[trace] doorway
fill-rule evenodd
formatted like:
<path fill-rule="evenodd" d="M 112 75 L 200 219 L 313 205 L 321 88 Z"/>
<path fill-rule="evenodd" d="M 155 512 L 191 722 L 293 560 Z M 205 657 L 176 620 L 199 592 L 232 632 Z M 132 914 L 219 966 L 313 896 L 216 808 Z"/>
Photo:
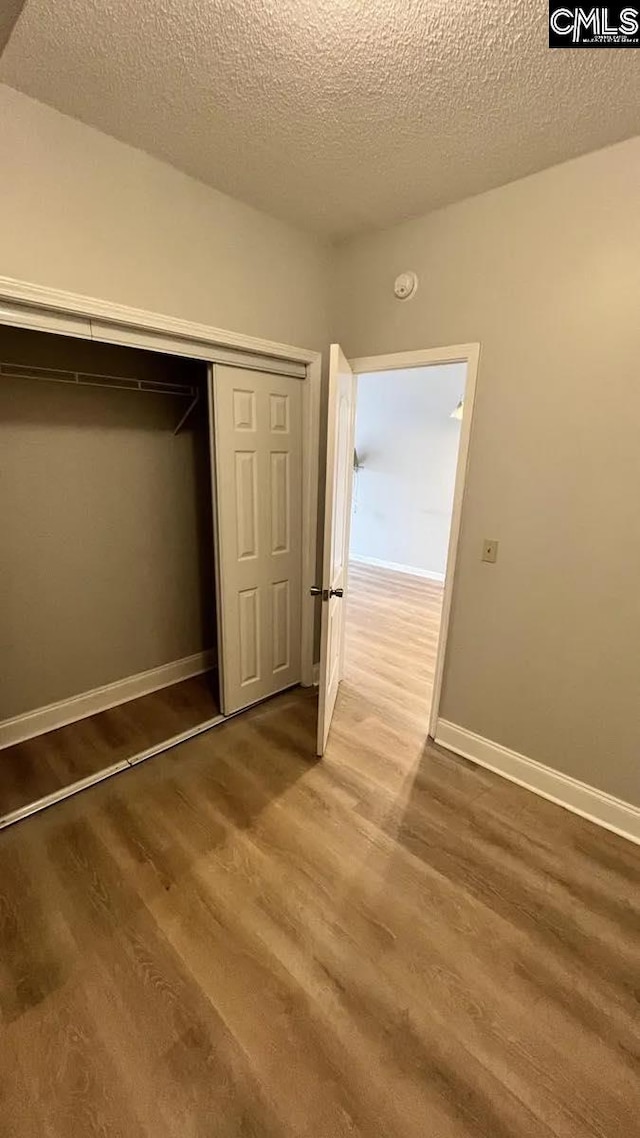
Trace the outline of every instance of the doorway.
<path fill-rule="evenodd" d="M 4 537 L 0 565 L 2 683 L 0 687 L 0 828 L 133 765 L 174 738 L 192 734 L 220 720 L 217 645 L 218 614 L 212 582 L 215 574 L 206 363 L 133 348 L 0 325 L 0 442 L 3 456 L 0 501 Z"/>
<path fill-rule="evenodd" d="M 344 682 L 377 707 L 384 705 L 395 720 L 408 718 L 428 734 L 451 527 L 467 365 L 464 361 L 431 366 L 362 373 L 357 377 L 353 477 L 349 554 L 349 583 L 346 608 Z"/>
<path fill-rule="evenodd" d="M 434 733 L 440 705 L 480 346 L 472 344 L 348 360 L 337 343 L 330 349 L 322 586 L 311 591 L 322 599 L 317 754 L 324 754 L 342 680 L 347 676 L 347 616 L 350 608 L 361 626 L 360 642 L 356 634 L 353 667 L 364 667 L 367 651 L 379 662 L 397 653 L 385 684 L 358 705 L 357 688 L 346 686 L 349 695 L 356 696 L 356 721 L 375 720 L 381 701 L 390 701 L 395 708 L 417 678 L 413 722 L 417 721 L 422 742 Z M 355 477 L 362 474 L 376 449 L 385 452 L 386 486 L 383 494 L 376 478 L 368 488 L 369 514 L 353 528 L 353 508 L 362 509 L 361 487 L 354 488 Z M 377 571 L 379 598 L 389 614 L 389 598 L 405 583 L 405 623 L 382 623 L 377 646 L 371 638 L 375 623 L 373 588 Z M 356 437 L 357 382 L 370 376 L 369 427 L 375 418 L 374 445 Z M 418 420 L 432 415 L 432 430 L 420 436 Z M 397 383 L 403 374 L 407 381 L 407 393 L 399 400 Z M 404 475 L 401 480 L 389 480 L 389 461 Z M 391 545 L 390 526 L 399 514 L 401 522 Z M 435 467 L 425 483 L 425 461 L 431 456 Z M 440 436 L 450 444 L 436 445 L 436 420 L 441 422 Z M 421 391 L 420 385 L 437 383 L 444 380 L 439 390 Z M 391 441 L 388 435 L 409 432 L 412 438 Z M 417 677 L 422 649 L 425 672 Z M 350 566 L 352 528 L 356 549 Z M 365 674 L 372 679 L 372 660 Z M 385 579 L 380 572 L 396 575 Z"/>

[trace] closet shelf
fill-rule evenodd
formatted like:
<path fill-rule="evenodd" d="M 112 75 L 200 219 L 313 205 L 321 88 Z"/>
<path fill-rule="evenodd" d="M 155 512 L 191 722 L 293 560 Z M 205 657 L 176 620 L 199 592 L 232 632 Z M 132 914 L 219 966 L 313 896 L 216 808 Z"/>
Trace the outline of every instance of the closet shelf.
<path fill-rule="evenodd" d="M 190 399 L 190 403 L 181 417 L 173 433 L 178 433 L 199 401 L 199 388 L 192 384 L 175 383 L 98 374 L 76 371 L 46 368 L 35 366 L 0 362 L 0 377 L 62 383 L 80 386 L 126 390 L 178 396 Z"/>

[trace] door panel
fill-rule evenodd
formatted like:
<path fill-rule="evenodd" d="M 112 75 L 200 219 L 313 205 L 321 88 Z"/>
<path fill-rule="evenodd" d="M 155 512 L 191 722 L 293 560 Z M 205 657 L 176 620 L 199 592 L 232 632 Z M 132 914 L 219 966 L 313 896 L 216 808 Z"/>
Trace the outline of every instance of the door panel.
<path fill-rule="evenodd" d="M 356 391 L 355 380 L 347 361 L 338 345 L 332 345 L 330 355 L 327 436 L 327 451 L 321 633 L 321 656 L 319 686 L 318 754 L 323 755 L 343 671 L 346 593 L 348 586 L 348 565 L 352 492 Z"/>
<path fill-rule="evenodd" d="M 302 526 L 302 383 L 300 379 L 216 364 L 212 373 L 215 449 L 220 640 L 222 712 L 227 715 L 300 681 Z"/>

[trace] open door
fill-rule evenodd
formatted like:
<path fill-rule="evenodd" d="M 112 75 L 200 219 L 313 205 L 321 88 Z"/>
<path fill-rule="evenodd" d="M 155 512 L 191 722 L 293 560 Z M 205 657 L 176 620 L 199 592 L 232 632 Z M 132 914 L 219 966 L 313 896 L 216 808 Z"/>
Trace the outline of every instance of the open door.
<path fill-rule="evenodd" d="M 322 597 L 321 635 L 321 655 L 319 681 L 319 709 L 317 754 L 324 753 L 340 682 L 343 675 L 345 618 L 351 513 L 356 396 L 356 381 L 339 344 L 332 344 L 330 351 L 325 499 L 324 544 L 322 589 L 316 590 Z"/>

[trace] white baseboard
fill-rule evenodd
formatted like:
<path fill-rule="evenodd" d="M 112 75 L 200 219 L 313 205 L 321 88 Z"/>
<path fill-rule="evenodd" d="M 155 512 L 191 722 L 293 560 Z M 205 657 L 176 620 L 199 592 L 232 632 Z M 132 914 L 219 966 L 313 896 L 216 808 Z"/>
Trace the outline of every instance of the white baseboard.
<path fill-rule="evenodd" d="M 640 808 L 616 798 L 602 791 L 447 721 L 439 718 L 434 741 L 458 754 L 609 830 L 640 845 Z"/>
<path fill-rule="evenodd" d="M 47 732 L 202 673 L 210 669 L 215 664 L 215 652 L 205 651 L 149 670 L 55 703 L 34 710 L 0 722 L 0 750 Z"/>
<path fill-rule="evenodd" d="M 357 563 L 386 569 L 392 571 L 399 572 L 439 582 L 444 584 L 445 578 L 445 574 L 394 562 L 352 553 L 350 556 L 350 561 Z"/>

